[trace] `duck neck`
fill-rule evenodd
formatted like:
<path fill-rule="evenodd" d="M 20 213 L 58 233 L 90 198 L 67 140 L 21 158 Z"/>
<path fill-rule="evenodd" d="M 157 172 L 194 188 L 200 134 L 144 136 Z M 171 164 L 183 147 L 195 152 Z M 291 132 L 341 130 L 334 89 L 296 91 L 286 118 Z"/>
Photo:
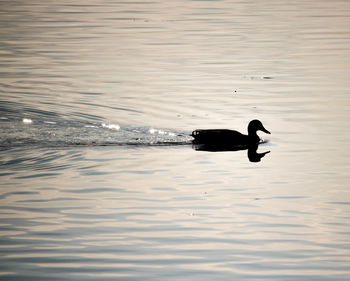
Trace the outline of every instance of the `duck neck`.
<path fill-rule="evenodd" d="M 254 130 L 252 130 L 248 128 L 248 135 L 251 140 L 254 140 L 254 142 L 258 143 L 260 140 L 259 136 L 258 136 L 256 131 Z"/>

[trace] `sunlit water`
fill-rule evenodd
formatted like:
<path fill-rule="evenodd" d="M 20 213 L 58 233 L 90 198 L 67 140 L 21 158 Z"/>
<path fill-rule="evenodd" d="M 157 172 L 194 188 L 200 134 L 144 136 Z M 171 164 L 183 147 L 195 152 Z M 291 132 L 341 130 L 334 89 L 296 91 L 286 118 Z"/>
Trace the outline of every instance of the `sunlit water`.
<path fill-rule="evenodd" d="M 350 280 L 350 191 L 349 187 L 350 55 L 350 1 L 179 1 L 26 1 L 0 1 L 0 261 L 0 280 L 318 280 Z M 251 162 L 246 150 L 222 152 L 197 151 L 191 144 L 191 130 L 201 128 L 233 128 L 245 133 L 248 121 L 259 118 L 272 135 L 259 134 L 266 141 L 258 147 L 258 153 L 270 152 L 258 162 Z"/>

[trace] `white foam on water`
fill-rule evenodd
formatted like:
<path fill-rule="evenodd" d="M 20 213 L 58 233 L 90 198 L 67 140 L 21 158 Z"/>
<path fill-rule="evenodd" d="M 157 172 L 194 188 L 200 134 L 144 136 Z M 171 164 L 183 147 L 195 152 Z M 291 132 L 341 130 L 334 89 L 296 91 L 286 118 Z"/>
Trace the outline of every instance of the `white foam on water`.
<path fill-rule="evenodd" d="M 30 119 L 28 118 L 24 118 L 23 117 L 22 122 L 26 124 L 30 124 L 34 122 Z"/>
<path fill-rule="evenodd" d="M 102 127 L 115 130 L 120 130 L 120 126 L 117 124 L 108 124 L 102 123 Z"/>

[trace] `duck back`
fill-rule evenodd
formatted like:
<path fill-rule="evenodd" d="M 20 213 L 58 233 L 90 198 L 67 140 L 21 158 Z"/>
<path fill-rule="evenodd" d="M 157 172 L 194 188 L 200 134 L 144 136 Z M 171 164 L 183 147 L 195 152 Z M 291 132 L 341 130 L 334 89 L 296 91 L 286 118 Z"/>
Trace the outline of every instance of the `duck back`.
<path fill-rule="evenodd" d="M 251 142 L 248 136 L 241 133 L 233 130 L 223 129 L 210 129 L 206 130 L 196 130 L 192 132 L 192 137 L 193 135 L 194 139 L 193 143 L 200 144 L 224 144 L 241 145 L 245 145 Z"/>

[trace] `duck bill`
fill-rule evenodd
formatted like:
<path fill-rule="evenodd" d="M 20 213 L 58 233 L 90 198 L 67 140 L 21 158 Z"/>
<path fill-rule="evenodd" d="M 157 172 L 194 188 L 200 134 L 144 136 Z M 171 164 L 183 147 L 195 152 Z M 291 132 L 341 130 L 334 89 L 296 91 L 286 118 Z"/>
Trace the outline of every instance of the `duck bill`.
<path fill-rule="evenodd" d="M 270 132 L 263 127 L 262 126 L 261 131 L 262 131 L 268 134 L 272 134 Z"/>

